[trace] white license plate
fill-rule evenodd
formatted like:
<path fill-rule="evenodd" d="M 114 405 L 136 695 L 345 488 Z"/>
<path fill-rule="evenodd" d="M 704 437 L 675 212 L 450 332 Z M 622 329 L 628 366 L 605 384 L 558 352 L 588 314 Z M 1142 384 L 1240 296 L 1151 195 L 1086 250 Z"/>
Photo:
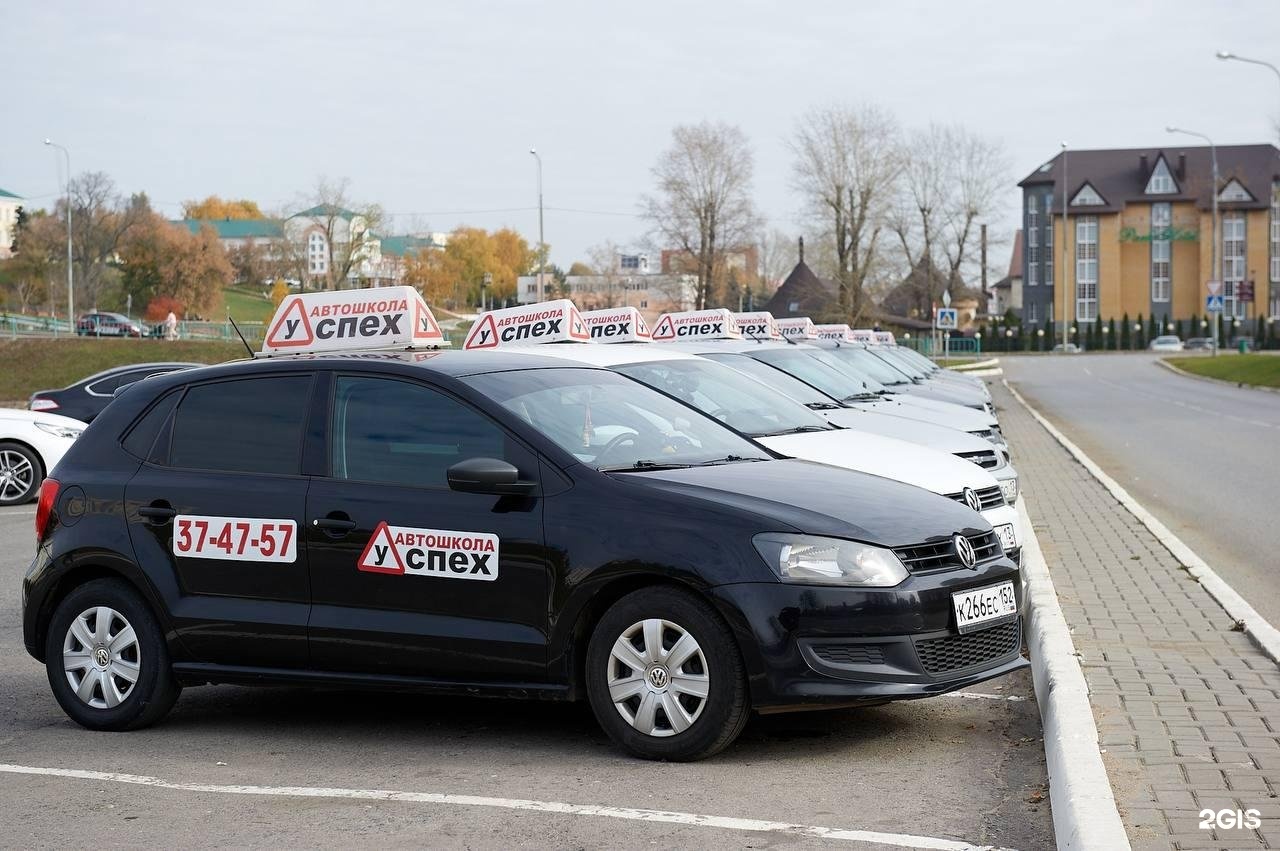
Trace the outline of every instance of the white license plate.
<path fill-rule="evenodd" d="M 962 634 L 974 631 L 994 621 L 1009 620 L 1017 616 L 1017 605 L 1013 582 L 1009 581 L 986 587 L 952 594 L 953 606 L 956 616 L 958 631 Z"/>
<path fill-rule="evenodd" d="M 1017 548 L 1016 538 L 1013 525 L 1011 524 L 1004 524 L 995 527 L 995 530 L 1004 549 L 1007 553 Z"/>

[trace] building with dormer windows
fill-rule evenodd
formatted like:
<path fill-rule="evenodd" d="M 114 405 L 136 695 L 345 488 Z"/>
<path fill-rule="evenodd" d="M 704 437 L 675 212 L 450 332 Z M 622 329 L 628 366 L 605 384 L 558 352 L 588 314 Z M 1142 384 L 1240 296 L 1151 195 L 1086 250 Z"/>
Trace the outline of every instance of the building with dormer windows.
<path fill-rule="evenodd" d="M 1216 280 L 1211 239 L 1213 192 L 1218 194 L 1223 316 L 1245 322 L 1260 317 L 1280 317 L 1280 148 L 1264 145 L 1217 146 L 1219 182 L 1213 187 L 1210 148 L 1172 146 L 1163 148 L 1066 151 L 1049 160 L 1021 181 L 1023 237 L 1021 317 L 1027 325 L 1060 329 L 1064 314 L 1074 326 L 1142 315 L 1167 323 L 1190 321 L 1195 329 L 1205 315 L 1210 281 Z M 1068 244 L 1063 245 L 1064 190 L 1067 197 Z"/>

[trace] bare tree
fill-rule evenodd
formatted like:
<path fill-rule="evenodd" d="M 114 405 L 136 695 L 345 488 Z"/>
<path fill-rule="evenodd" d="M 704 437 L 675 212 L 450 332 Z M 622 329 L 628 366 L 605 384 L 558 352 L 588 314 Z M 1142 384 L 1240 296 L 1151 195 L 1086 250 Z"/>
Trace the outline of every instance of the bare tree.
<path fill-rule="evenodd" d="M 73 262 L 77 301 L 84 305 L 96 307 L 105 287 L 116 275 L 112 266 L 122 238 L 129 229 L 150 207 L 145 195 L 137 195 L 127 200 L 118 192 L 112 179 L 104 172 L 85 172 L 70 180 L 69 192 L 71 197 Z M 58 202 L 57 210 L 65 231 L 66 200 Z"/>
<path fill-rule="evenodd" d="M 746 243 L 756 227 L 757 219 L 751 197 L 754 159 L 746 137 L 740 128 L 723 123 L 702 122 L 696 125 L 679 125 L 673 129 L 671 146 L 661 154 L 652 171 L 656 184 L 656 193 L 642 197 L 641 208 L 659 238 L 666 244 L 686 253 L 694 259 L 697 278 L 696 306 L 700 309 L 706 306 L 726 249 Z"/>
<path fill-rule="evenodd" d="M 307 276 L 318 281 L 323 289 L 339 288 L 363 262 L 371 256 L 371 235 L 383 224 L 384 216 L 381 206 L 374 204 L 358 205 L 349 194 L 350 181 L 346 177 L 335 181 L 321 175 L 313 189 L 302 202 L 303 210 L 288 220 L 287 231 L 289 246 L 286 252 L 294 258 L 309 258 L 308 241 L 312 232 L 320 231 L 324 237 L 325 262 L 323 271 L 313 273 L 307 264 L 302 264 Z"/>
<path fill-rule="evenodd" d="M 792 169 L 793 186 L 804 196 L 806 207 L 824 237 L 819 243 L 829 243 L 835 252 L 834 272 L 839 284 L 839 310 L 852 321 L 860 318 L 868 305 L 865 290 L 876 264 L 879 241 L 900 168 L 899 141 L 900 133 L 896 119 L 888 112 L 873 105 L 853 107 L 833 106 L 815 108 L 799 119 L 790 143 L 795 158 Z"/>
<path fill-rule="evenodd" d="M 774 292 L 796 265 L 798 258 L 798 248 L 797 237 L 777 227 L 765 229 L 756 239 L 759 262 L 758 275 L 765 293 L 770 294 Z"/>

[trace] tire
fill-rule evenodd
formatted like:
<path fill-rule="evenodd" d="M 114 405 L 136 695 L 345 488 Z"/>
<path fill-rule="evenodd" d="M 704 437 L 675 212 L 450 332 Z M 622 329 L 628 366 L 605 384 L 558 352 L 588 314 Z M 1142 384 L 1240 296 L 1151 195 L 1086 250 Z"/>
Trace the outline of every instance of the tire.
<path fill-rule="evenodd" d="M 95 579 L 75 589 L 58 604 L 50 622 L 45 648 L 47 675 L 53 694 L 67 715 L 78 724 L 92 730 L 116 731 L 136 729 L 153 724 L 169 712 L 181 691 L 172 674 L 167 647 L 160 626 L 147 604 L 133 588 L 119 579 Z M 111 647 L 127 628 L 132 627 L 133 637 Z M 108 663 L 105 669 L 96 654 L 106 647 Z M 79 666 L 69 671 L 64 655 Z M 73 681 L 85 686 L 79 697 Z M 127 683 L 129 674 L 136 678 L 132 684 Z"/>
<path fill-rule="evenodd" d="M 750 710 L 744 667 L 736 644 L 727 626 L 706 602 L 687 592 L 665 586 L 642 589 L 625 596 L 607 610 L 594 629 L 588 645 L 585 677 L 588 698 L 597 721 L 614 742 L 639 758 L 690 762 L 712 756 L 730 745 L 744 729 Z M 660 644 L 660 654 L 648 649 Z M 630 654 L 621 644 L 630 641 Z M 680 713 L 673 724 L 670 713 Z"/>
<path fill-rule="evenodd" d="M 22 444 L 11 442 L 0 442 L 0 506 L 16 505 L 25 503 L 35 498 L 44 477 L 44 469 L 39 457 L 30 449 Z"/>

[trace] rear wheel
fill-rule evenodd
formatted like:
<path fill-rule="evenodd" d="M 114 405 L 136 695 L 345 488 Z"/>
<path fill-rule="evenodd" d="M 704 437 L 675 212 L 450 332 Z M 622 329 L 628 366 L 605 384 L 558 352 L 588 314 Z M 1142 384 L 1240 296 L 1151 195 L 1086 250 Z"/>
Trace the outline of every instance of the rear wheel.
<path fill-rule="evenodd" d="M 129 730 L 149 725 L 167 714 L 181 691 L 172 675 L 167 649 L 160 626 L 144 600 L 122 580 L 98 578 L 74 590 L 58 604 L 50 623 L 45 649 L 47 674 L 55 697 L 69 717 L 86 728 L 97 730 Z"/>
<path fill-rule="evenodd" d="M 21 504 L 33 499 L 43 479 L 44 472 L 40 461 L 33 451 L 21 444 L 9 442 L 0 442 L 0 506 Z"/>
<path fill-rule="evenodd" d="M 642 758 L 684 761 L 707 758 L 733 743 L 745 725 L 750 711 L 742 662 L 731 633 L 708 604 L 689 593 L 667 587 L 643 589 L 628 595 L 610 607 L 597 625 L 589 642 L 586 664 L 587 694 L 598 722 L 616 743 Z"/>

